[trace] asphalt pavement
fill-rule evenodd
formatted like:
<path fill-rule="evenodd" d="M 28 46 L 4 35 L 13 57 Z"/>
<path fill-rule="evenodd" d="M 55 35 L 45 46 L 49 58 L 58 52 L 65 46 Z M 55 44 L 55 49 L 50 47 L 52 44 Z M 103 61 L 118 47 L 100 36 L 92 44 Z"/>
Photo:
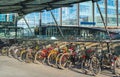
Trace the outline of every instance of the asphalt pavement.
<path fill-rule="evenodd" d="M 21 62 L 13 58 L 10 58 L 6 56 L 0 56 L 0 77 L 95 77 L 90 74 L 86 75 L 82 73 L 80 69 L 73 69 L 71 70 L 67 69 L 63 70 L 52 67 L 47 65 L 39 64 L 29 63 Z M 109 71 L 105 70 L 103 71 L 102 72 L 102 73 L 96 77 L 111 77 L 116 76 Z"/>

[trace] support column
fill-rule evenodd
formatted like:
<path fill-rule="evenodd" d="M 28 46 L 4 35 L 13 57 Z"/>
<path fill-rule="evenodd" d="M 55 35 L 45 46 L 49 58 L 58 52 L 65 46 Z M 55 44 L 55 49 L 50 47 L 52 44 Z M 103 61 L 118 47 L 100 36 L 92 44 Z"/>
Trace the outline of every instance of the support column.
<path fill-rule="evenodd" d="M 60 26 L 62 26 L 62 8 L 60 8 Z"/>
<path fill-rule="evenodd" d="M 117 26 L 119 26 L 119 8 L 118 10 L 119 7 L 118 2 L 120 1 L 116 0 L 116 17 L 117 21 L 115 22 L 117 22 Z"/>
<path fill-rule="evenodd" d="M 18 18 L 16 13 L 14 17 L 14 21 L 15 31 L 15 39 L 17 39 L 17 18 Z"/>
<path fill-rule="evenodd" d="M 93 0 L 92 3 L 92 14 L 93 18 L 92 16 L 93 22 L 95 22 L 95 6 Z M 93 26 L 95 26 L 94 24 Z"/>
<path fill-rule="evenodd" d="M 80 6 L 78 2 L 77 7 L 77 25 L 80 26 L 80 17 L 79 19 L 80 15 L 79 17 L 80 12 L 79 9 L 80 11 Z"/>
<path fill-rule="evenodd" d="M 42 20 L 42 13 L 40 11 L 40 15 L 39 26 L 39 36 L 41 32 Z"/>
<path fill-rule="evenodd" d="M 108 14 L 107 9 L 107 0 L 104 0 L 105 6 L 105 23 L 107 27 L 108 25 L 108 18 L 107 20 L 108 17 L 107 12 Z"/>

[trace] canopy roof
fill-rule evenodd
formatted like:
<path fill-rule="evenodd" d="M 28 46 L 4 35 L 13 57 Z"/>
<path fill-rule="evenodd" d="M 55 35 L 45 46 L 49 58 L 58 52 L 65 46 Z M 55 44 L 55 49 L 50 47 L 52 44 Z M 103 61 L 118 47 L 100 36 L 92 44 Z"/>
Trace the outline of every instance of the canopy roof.
<path fill-rule="evenodd" d="M 71 6 L 71 4 L 83 2 L 90 1 L 94 1 L 94 2 L 99 0 L 0 0 L 0 13 L 21 13 L 25 14 L 33 12 L 41 11 L 45 10 L 49 10 L 61 7 L 64 7 Z"/>

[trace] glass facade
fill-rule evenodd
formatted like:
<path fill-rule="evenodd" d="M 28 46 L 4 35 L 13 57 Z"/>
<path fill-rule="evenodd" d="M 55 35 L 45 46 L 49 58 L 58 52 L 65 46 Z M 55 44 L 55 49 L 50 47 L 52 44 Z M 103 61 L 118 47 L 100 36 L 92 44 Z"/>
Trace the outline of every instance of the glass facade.
<path fill-rule="evenodd" d="M 102 20 L 100 14 L 96 5 L 96 3 L 94 3 L 95 7 L 94 8 L 94 23 L 93 20 L 93 8 L 92 3 L 90 0 L 89 2 L 85 2 L 79 3 L 79 7 L 78 4 L 77 4 L 72 5 L 72 7 L 64 7 L 57 9 L 52 10 L 51 12 L 53 13 L 58 24 L 58 25 L 63 26 L 103 26 Z M 50 12 L 51 11 L 45 11 L 41 13 L 41 16 L 39 12 L 32 13 L 25 16 L 26 19 L 28 23 L 32 29 L 33 31 L 34 29 L 32 28 L 38 27 L 40 22 L 40 18 L 41 20 L 42 26 L 46 26 L 51 25 L 51 26 L 56 25 L 56 24 Z M 107 0 L 107 22 L 108 22 L 107 26 L 117 26 L 116 7 L 116 0 Z M 105 0 L 100 0 L 98 3 L 100 7 L 100 9 L 104 18 L 104 22 L 106 17 L 105 12 Z M 26 32 L 30 33 L 28 28 L 24 20 L 22 19 L 21 18 L 18 22 L 18 26 L 21 27 L 23 27 L 27 30 L 25 31 L 24 32 L 28 33 Z M 120 0 L 118 0 L 119 2 L 118 1 L 119 7 L 120 7 Z M 119 10 L 118 16 L 120 13 L 120 8 L 119 8 L 118 12 Z M 120 23 L 120 17 L 119 19 L 119 25 Z M 85 24 L 83 23 L 87 23 L 87 25 Z M 92 24 L 95 23 L 95 25 Z"/>
<path fill-rule="evenodd" d="M 14 14 L 0 14 L 0 22 L 13 22 L 14 18 Z"/>
<path fill-rule="evenodd" d="M 81 24 L 83 22 L 92 22 L 92 5 L 91 7 L 92 3 L 91 1 L 88 2 L 80 3 L 79 6 L 80 4 L 79 8 L 80 14 L 79 15 L 80 17 L 80 26 L 89 26 L 87 25 L 82 24 L 84 25 Z"/>
<path fill-rule="evenodd" d="M 104 25 L 101 18 L 99 11 L 97 6 L 95 4 L 95 18 L 96 26 L 103 26 Z M 100 9 L 101 12 L 104 19 L 105 22 L 105 3 L 104 5 L 105 1 L 106 0 L 102 0 L 98 2 Z"/>
<path fill-rule="evenodd" d="M 56 19 L 58 24 L 60 25 L 61 22 L 63 27 L 65 25 L 72 26 L 78 26 L 78 22 L 77 22 L 79 18 L 80 27 L 81 26 L 87 26 L 83 24 L 80 23 L 83 22 L 93 22 L 93 17 L 92 12 L 93 14 L 92 8 L 93 10 L 92 6 L 92 2 L 90 1 L 88 2 L 79 3 L 79 9 L 78 11 L 78 7 L 77 4 L 74 4 L 73 7 L 64 7 L 63 6 L 62 11 L 60 9 L 56 9 L 52 10 L 53 13 Z M 108 18 L 108 26 L 116 26 L 116 3 L 115 1 L 117 0 L 107 0 L 107 7 L 108 7 L 107 11 L 108 15 L 107 14 Z M 55 25 L 55 23 L 51 14 L 50 11 L 45 11 L 41 13 L 42 17 L 41 15 L 42 21 L 42 25 Z M 38 26 L 39 24 L 40 14 L 38 13 L 32 13 L 26 16 L 27 20 L 31 27 L 32 26 Z M 94 13 L 95 17 L 95 21 L 96 25 L 94 26 L 103 26 L 103 25 L 98 9 L 96 5 L 96 2 L 95 4 L 95 11 Z M 105 0 L 100 0 L 98 3 L 100 7 L 100 9 L 104 18 L 105 21 Z M 22 19 L 21 19 L 18 24 L 20 25 L 23 24 L 21 25 L 26 25 Z M 78 14 L 77 12 L 79 11 L 79 16 L 76 14 Z M 120 4 L 118 1 L 119 6 L 120 8 Z M 119 12 L 120 14 L 120 10 L 119 8 Z M 120 19 L 119 22 L 120 24 Z M 87 25 L 90 26 L 92 25 Z"/>
<path fill-rule="evenodd" d="M 0 38 L 15 38 L 15 34 L 16 36 L 15 31 L 16 27 L 15 26 L 15 20 L 14 22 L 15 18 L 15 14 L 13 13 L 9 13 L 11 14 L 0 14 Z M 20 28 L 21 27 L 17 28 L 17 37 L 21 37 L 23 32 L 22 30 L 24 29 L 22 27 Z"/>
<path fill-rule="evenodd" d="M 53 18 L 50 12 L 50 11 L 44 11 L 42 14 L 42 25 L 47 25 L 45 24 L 50 25 L 55 25 L 54 19 Z M 56 20 L 59 25 L 60 23 L 60 9 L 55 9 L 51 11 L 54 15 Z"/>
<path fill-rule="evenodd" d="M 57 9 L 51 10 L 51 11 L 52 12 L 48 11 L 44 10 L 44 12 L 36 12 L 25 15 L 26 20 L 28 24 L 32 30 L 33 34 L 34 33 L 34 29 L 35 27 L 39 27 L 40 25 L 40 20 L 41 18 L 41 22 L 42 26 L 46 26 L 50 25 L 52 26 L 56 25 L 56 24 L 51 14 L 51 12 L 55 15 L 54 16 L 58 24 L 58 25 L 63 26 L 103 26 L 102 19 L 101 19 L 99 11 L 96 5 L 96 3 L 93 5 L 95 5 L 94 10 L 94 21 L 95 25 L 93 25 L 93 9 L 92 2 L 90 1 L 86 2 L 84 2 L 71 5 L 73 6 L 71 7 L 64 7 Z M 107 26 L 117 26 L 117 17 L 116 13 L 117 15 L 116 8 L 116 0 L 107 0 Z M 15 26 L 15 20 L 14 22 L 15 14 L 11 13 L 12 14 L 0 14 L 0 25 L 3 26 Z M 17 24 L 19 28 L 20 27 L 24 28 L 24 34 L 27 35 L 31 36 L 31 33 L 26 24 L 24 19 L 20 18 Z M 105 0 L 100 0 L 98 3 L 100 7 L 100 9 L 104 18 L 104 22 L 106 17 L 105 10 Z M 117 1 L 119 1 L 118 4 L 119 8 L 118 6 L 118 16 L 119 16 L 120 14 L 120 0 Z M 118 21 L 120 25 L 120 17 L 118 17 L 118 20 Z M 11 32 L 14 32 L 16 31 L 15 30 L 13 31 L 11 28 Z M 3 31 L 4 33 L 6 30 Z M 14 33 L 14 35 L 15 37 L 15 33 Z M 2 34 L 2 30 L 1 32 Z"/>
<path fill-rule="evenodd" d="M 108 26 L 115 26 L 118 25 L 116 23 L 118 23 L 116 21 L 117 20 L 117 17 L 116 17 L 116 0 L 107 0 L 107 23 L 108 23 Z M 104 18 L 105 21 L 105 0 L 102 0 L 97 3 L 100 5 L 100 9 Z M 95 11 L 96 12 L 96 23 L 97 23 L 97 26 L 102 26 L 103 24 L 99 14 L 100 15 L 97 7 L 96 7 L 96 11 Z M 119 23 L 120 23 L 120 20 L 119 20 Z M 120 11 L 120 8 L 119 11 Z M 120 1 L 120 0 L 119 0 Z M 120 5 L 120 4 L 119 5 Z M 119 6 L 120 7 L 120 6 Z"/>
<path fill-rule="evenodd" d="M 32 13 L 31 13 L 25 16 L 26 22 L 27 20 L 28 25 L 30 25 L 30 27 L 34 27 L 39 25 L 40 15 L 40 13 L 36 12 Z M 17 24 L 19 26 L 17 27 L 22 27 L 27 28 L 27 26 L 23 18 L 19 20 Z"/>
<path fill-rule="evenodd" d="M 0 22 L 6 21 L 6 16 L 8 15 L 4 14 L 0 14 Z"/>
<path fill-rule="evenodd" d="M 62 8 L 62 25 L 69 25 L 69 26 L 73 25 L 77 25 L 77 5 L 75 4 L 71 6 L 74 6 L 72 7 L 68 7 Z M 73 21 L 74 21 L 74 22 L 73 23 Z"/>
<path fill-rule="evenodd" d="M 15 28 L 13 27 L 0 27 L 0 38 L 7 38 L 12 39 L 10 38 L 15 38 L 16 33 L 15 32 Z M 19 38 L 23 37 L 24 32 L 22 27 L 18 27 L 20 28 L 17 28 L 17 38 Z"/>

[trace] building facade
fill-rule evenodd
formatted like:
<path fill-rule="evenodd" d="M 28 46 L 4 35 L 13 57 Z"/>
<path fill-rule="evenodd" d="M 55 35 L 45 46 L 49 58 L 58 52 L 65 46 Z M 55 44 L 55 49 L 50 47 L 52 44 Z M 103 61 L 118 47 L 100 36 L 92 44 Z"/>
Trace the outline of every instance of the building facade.
<path fill-rule="evenodd" d="M 14 14 L 10 13 L 12 14 L 0 14 L 0 25 L 3 26 L 14 26 Z"/>
<path fill-rule="evenodd" d="M 74 26 L 85 26 L 86 25 L 82 25 L 81 22 L 93 22 L 93 11 L 92 11 L 93 9 L 92 2 L 91 1 L 87 2 L 79 3 L 79 7 L 78 4 L 74 4 L 73 7 L 63 7 L 62 10 L 62 23 L 63 27 L 65 25 L 72 26 L 70 25 Z M 108 26 L 116 26 L 117 15 L 116 14 L 116 0 L 107 0 L 107 16 L 108 16 L 107 18 Z M 43 13 L 42 14 L 42 23 L 46 23 L 47 25 L 51 23 L 53 24 L 54 23 L 53 19 L 50 14 L 50 12 L 46 11 Z M 96 5 L 96 3 L 93 5 L 95 6 L 94 9 L 95 7 L 94 11 L 95 9 L 94 14 L 95 15 L 94 22 L 97 24 L 94 26 L 103 26 L 102 20 L 101 19 L 100 14 Z M 98 3 L 100 7 L 100 9 L 104 18 L 105 18 L 105 0 L 102 0 L 98 2 Z M 59 24 L 61 22 L 60 19 L 61 15 L 60 13 L 60 9 L 56 9 L 51 12 L 55 13 L 55 16 Z M 118 6 L 120 7 L 120 0 L 118 0 L 119 2 L 118 1 L 119 5 Z M 78 18 L 79 20 L 79 25 L 78 24 Z M 119 9 L 119 14 L 120 12 L 120 8 Z M 78 12 L 79 10 L 79 14 L 78 16 Z M 120 24 L 120 20 L 119 18 L 119 22 Z"/>
<path fill-rule="evenodd" d="M 52 14 L 53 13 L 58 24 L 58 25 L 63 26 L 102 26 L 104 25 L 101 19 L 101 18 L 97 5 L 96 7 L 96 3 L 94 3 L 94 7 L 93 9 L 93 5 L 91 1 L 87 2 L 86 2 L 74 4 L 73 3 L 72 7 L 64 7 L 52 10 Z M 119 18 L 120 12 L 120 0 L 118 0 L 118 7 L 119 5 L 118 10 L 118 15 L 115 15 L 117 14 L 117 9 L 116 11 L 117 7 L 116 9 L 117 4 L 116 2 L 117 0 L 107 0 L 107 2 L 106 4 L 105 2 L 106 0 L 100 0 L 98 3 L 100 7 L 101 13 L 102 11 L 102 16 L 104 17 L 104 21 L 106 21 L 105 18 L 106 20 L 106 8 L 104 7 L 107 7 L 107 22 L 107 26 L 117 26 L 117 16 L 118 16 L 118 22 L 120 25 L 120 16 Z M 44 12 L 40 13 L 41 12 L 36 12 L 28 14 L 24 17 L 26 18 L 28 24 L 32 29 L 32 31 L 34 31 L 34 27 L 39 26 L 40 26 L 40 20 L 41 18 L 41 22 L 43 26 L 50 25 L 56 25 L 56 24 L 50 12 L 45 10 Z M 14 22 L 15 24 L 14 17 L 15 19 L 15 14 L 0 14 L 0 25 L 3 26 L 15 26 Z M 25 29 L 24 32 L 25 33 L 28 35 L 30 35 L 31 34 L 29 28 L 28 30 L 28 26 L 26 24 L 24 19 L 20 19 L 17 24 L 18 27 L 23 27 Z M 94 22 L 96 24 L 94 25 L 89 24 L 85 25 L 87 24 L 82 24 L 83 22 L 86 23 L 90 22 Z M 15 30 L 13 29 L 12 31 L 14 32 Z M 4 31 L 6 31 L 5 29 Z"/>
<path fill-rule="evenodd" d="M 94 11 L 95 9 L 94 13 L 93 12 L 93 8 L 92 3 L 90 0 L 89 2 L 85 2 L 77 4 L 74 4 L 73 7 L 65 7 L 57 9 L 52 10 L 53 13 L 56 19 L 58 24 L 64 26 L 64 25 L 73 26 L 87 26 L 80 23 L 83 22 L 93 22 L 93 14 L 94 14 L 95 18 L 94 16 L 94 22 L 97 24 L 94 26 L 103 26 L 102 20 L 101 19 L 100 14 L 96 5 L 96 2 L 94 5 Z M 41 17 L 39 12 L 37 12 L 26 15 L 26 18 L 30 26 L 31 24 L 32 28 L 34 26 L 38 26 L 39 24 L 40 17 L 42 21 L 42 25 L 55 25 L 55 23 L 51 14 L 49 11 L 45 11 L 41 13 L 41 15 Z M 116 14 L 116 0 L 107 0 L 107 16 L 108 16 L 107 18 L 108 26 L 116 26 L 117 15 Z M 102 0 L 98 2 L 98 3 L 100 7 L 100 9 L 104 18 L 105 18 L 105 0 Z M 22 18 L 18 23 L 19 26 L 25 25 L 23 26 L 26 27 L 26 24 Z M 118 1 L 118 6 L 120 7 L 120 0 L 118 0 L 119 2 Z M 119 8 L 119 12 L 118 15 L 120 12 L 120 8 Z M 119 19 L 119 24 L 120 22 L 120 17 Z"/>

